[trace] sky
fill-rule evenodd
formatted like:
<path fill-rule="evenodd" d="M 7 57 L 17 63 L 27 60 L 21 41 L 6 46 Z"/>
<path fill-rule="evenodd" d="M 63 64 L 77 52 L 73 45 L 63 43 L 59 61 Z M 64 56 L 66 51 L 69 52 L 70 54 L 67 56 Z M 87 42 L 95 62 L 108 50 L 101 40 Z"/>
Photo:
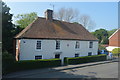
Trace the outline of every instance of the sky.
<path fill-rule="evenodd" d="M 44 12 L 48 9 L 53 9 L 53 8 L 50 4 L 54 5 L 55 7 L 54 6 L 54 11 L 57 12 L 58 10 L 59 9 L 63 7 L 67 8 L 71 8 L 76 9 L 79 11 L 80 15 L 81 15 L 85 14 L 90 16 L 91 18 L 96 24 L 95 29 L 94 27 L 93 32 L 94 30 L 102 28 L 107 30 L 111 30 L 117 28 L 118 28 L 118 2 L 6 2 L 6 3 L 11 10 L 10 9 L 10 13 L 14 14 L 12 15 L 15 16 L 18 14 L 22 14 L 26 13 L 37 12 L 37 15 L 40 17 L 44 17 Z M 13 16 L 13 23 L 15 20 L 15 18 Z"/>

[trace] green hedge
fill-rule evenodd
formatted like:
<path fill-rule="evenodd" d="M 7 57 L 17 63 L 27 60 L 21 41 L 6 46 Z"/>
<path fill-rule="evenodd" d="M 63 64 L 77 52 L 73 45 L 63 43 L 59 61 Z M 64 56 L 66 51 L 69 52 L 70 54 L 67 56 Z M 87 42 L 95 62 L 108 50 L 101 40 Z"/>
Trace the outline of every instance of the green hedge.
<path fill-rule="evenodd" d="M 100 54 L 102 55 L 98 55 L 88 56 L 78 57 L 68 58 L 64 58 L 64 61 L 65 65 L 68 64 L 77 64 L 84 63 L 93 62 L 102 61 L 106 60 L 106 54 Z"/>
<path fill-rule="evenodd" d="M 10 66 L 6 68 L 6 72 L 9 73 L 7 72 L 12 72 L 16 71 L 25 70 L 36 69 L 40 68 L 53 67 L 61 65 L 61 60 L 59 59 L 40 59 L 36 60 L 27 60 L 19 61 L 15 61 L 14 64 L 13 64 Z"/>

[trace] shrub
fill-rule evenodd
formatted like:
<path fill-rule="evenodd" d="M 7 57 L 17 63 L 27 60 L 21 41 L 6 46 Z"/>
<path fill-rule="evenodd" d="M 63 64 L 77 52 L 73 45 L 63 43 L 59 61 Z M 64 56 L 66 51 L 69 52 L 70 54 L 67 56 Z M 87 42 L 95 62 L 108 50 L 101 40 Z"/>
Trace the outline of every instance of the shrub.
<path fill-rule="evenodd" d="M 14 56 L 6 51 L 2 53 L 2 73 L 4 74 L 8 72 L 6 71 L 9 71 L 12 67 L 14 64 L 15 60 Z"/>
<path fill-rule="evenodd" d="M 53 67 L 61 65 L 61 60 L 59 59 L 39 59 L 37 60 L 28 60 L 16 61 L 13 66 L 9 71 L 10 72 L 23 70 L 36 69 L 40 68 Z"/>
<path fill-rule="evenodd" d="M 113 56 L 118 56 L 120 53 L 120 48 L 116 48 L 112 50 Z"/>
<path fill-rule="evenodd" d="M 112 50 L 113 55 L 114 54 L 116 54 L 120 53 L 120 48 L 116 48 Z"/>
<path fill-rule="evenodd" d="M 99 55 L 87 56 L 80 57 L 68 58 L 66 59 L 67 61 L 66 60 L 67 64 L 75 64 L 86 63 L 91 62 L 102 61 L 106 60 L 106 55 L 104 54 Z"/>

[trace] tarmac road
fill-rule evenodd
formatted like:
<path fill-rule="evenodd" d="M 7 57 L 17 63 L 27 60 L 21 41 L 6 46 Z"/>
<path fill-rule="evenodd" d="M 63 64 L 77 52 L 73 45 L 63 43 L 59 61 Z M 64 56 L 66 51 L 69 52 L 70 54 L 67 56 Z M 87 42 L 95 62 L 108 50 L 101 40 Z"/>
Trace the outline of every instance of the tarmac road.
<path fill-rule="evenodd" d="M 42 70 L 38 69 L 40 70 L 35 70 L 28 72 L 24 73 L 27 74 L 28 75 L 22 75 L 23 73 L 20 73 L 16 74 L 16 77 L 14 73 L 14 76 L 6 76 L 7 79 L 7 77 L 10 78 L 118 78 L 118 62 L 112 62 L 110 63 L 101 64 L 97 65 L 89 66 L 78 68 L 64 70 L 56 71 L 52 70 L 52 69 L 56 69 L 54 68 L 52 68 L 51 71 L 49 72 L 45 72 L 45 70 Z M 47 71 L 47 68 L 46 70 Z"/>

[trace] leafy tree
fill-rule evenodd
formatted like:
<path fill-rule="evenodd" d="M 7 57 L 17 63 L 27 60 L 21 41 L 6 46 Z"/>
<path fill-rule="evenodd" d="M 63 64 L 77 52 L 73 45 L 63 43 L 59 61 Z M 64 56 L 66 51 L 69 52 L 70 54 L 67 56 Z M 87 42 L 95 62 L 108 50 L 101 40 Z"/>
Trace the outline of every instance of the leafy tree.
<path fill-rule="evenodd" d="M 116 48 L 112 50 L 113 56 L 119 56 L 120 54 L 120 48 Z"/>
<path fill-rule="evenodd" d="M 108 37 L 109 37 L 118 29 L 113 29 L 109 31 L 108 32 Z"/>
<path fill-rule="evenodd" d="M 94 32 L 91 33 L 96 36 L 99 40 L 99 43 L 106 44 L 108 44 L 108 34 L 107 30 L 103 29 L 98 29 L 100 30 L 97 30 Z"/>
<path fill-rule="evenodd" d="M 13 47 L 13 40 L 12 39 L 14 35 L 14 33 L 13 33 L 15 28 L 13 24 L 12 23 L 12 17 L 13 15 L 9 13 L 10 9 L 3 1 L 2 4 L 2 47 L 3 51 L 7 51 L 11 53 L 12 53 L 13 49 L 12 45 Z"/>
<path fill-rule="evenodd" d="M 19 14 L 16 16 L 14 17 L 18 20 L 16 20 L 17 26 L 18 24 L 21 28 L 25 28 L 26 27 L 31 23 L 37 18 L 37 13 L 33 12 L 32 13 L 24 14 Z"/>
<path fill-rule="evenodd" d="M 112 50 L 112 53 L 115 54 L 120 54 L 120 48 L 116 48 Z"/>

